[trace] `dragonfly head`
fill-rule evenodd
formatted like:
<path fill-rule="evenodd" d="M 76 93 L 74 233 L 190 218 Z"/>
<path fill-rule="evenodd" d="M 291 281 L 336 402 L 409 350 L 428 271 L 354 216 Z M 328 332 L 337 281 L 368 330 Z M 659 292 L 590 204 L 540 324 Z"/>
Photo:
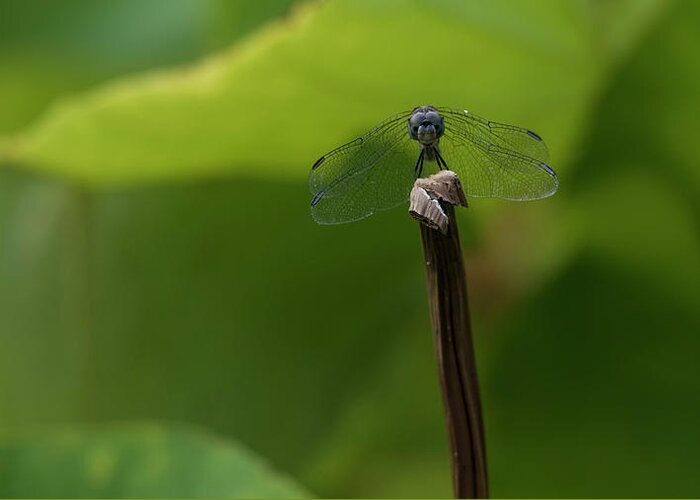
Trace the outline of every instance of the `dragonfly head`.
<path fill-rule="evenodd" d="M 443 118 L 435 108 L 431 106 L 421 106 L 413 109 L 408 125 L 408 131 L 411 138 L 418 141 L 425 146 L 431 146 L 437 142 L 444 132 L 444 125 Z"/>

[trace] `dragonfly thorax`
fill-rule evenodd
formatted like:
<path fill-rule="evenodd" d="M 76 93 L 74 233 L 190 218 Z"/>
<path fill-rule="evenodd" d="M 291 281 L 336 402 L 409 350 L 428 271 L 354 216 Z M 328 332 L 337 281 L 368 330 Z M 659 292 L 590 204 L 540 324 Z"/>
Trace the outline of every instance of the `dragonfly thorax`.
<path fill-rule="evenodd" d="M 408 132 L 410 137 L 418 142 L 423 146 L 431 146 L 435 144 L 444 133 L 444 125 L 443 118 L 435 108 L 431 106 L 421 106 L 413 109 L 412 114 L 408 121 Z"/>

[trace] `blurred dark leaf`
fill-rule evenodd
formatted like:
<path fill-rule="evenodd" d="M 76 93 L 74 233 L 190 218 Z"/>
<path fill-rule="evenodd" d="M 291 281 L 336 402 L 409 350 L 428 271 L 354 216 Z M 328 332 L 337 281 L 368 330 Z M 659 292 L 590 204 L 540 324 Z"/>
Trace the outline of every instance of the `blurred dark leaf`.
<path fill-rule="evenodd" d="M 220 440 L 211 435 L 181 426 L 164 426 L 142 424 L 47 432 L 25 436 L 0 439 L 0 495 L 4 498 L 294 498 L 309 497 L 308 493 L 289 479 L 272 470 L 260 459 L 236 443 Z"/>
<path fill-rule="evenodd" d="M 165 418 L 197 422 L 220 432 L 237 437 L 287 470 L 301 473 L 343 413 L 375 369 L 380 368 L 389 348 L 410 321 L 405 311 L 423 311 L 424 293 L 415 223 L 401 210 L 365 223 L 341 228 L 320 228 L 309 219 L 304 186 L 256 182 L 143 189 L 111 194 L 89 194 L 47 182 L 4 174 L 0 228 L 4 235 L 1 265 L 7 279 L 0 282 L 0 342 L 8 348 L 0 351 L 0 392 L 10 404 L 3 412 L 3 422 L 17 426 L 30 421 L 50 422 L 82 419 Z M 352 260 L 343 256 L 352 247 Z M 422 354 L 432 360 L 430 348 Z M 37 223 L 25 224 L 27 216 Z"/>
<path fill-rule="evenodd" d="M 637 275 L 637 279 L 647 279 L 647 286 L 667 296 L 664 300 L 674 302 L 690 311 L 700 311 L 700 230 L 698 226 L 698 218 L 692 203 L 679 196 L 661 176 L 653 177 L 645 166 L 630 167 L 624 166 L 632 172 L 618 172 L 615 176 L 603 177 L 600 182 L 588 187 L 576 197 L 571 211 L 572 217 L 569 222 L 580 228 L 579 246 L 594 251 L 597 255 L 618 269 Z"/>
<path fill-rule="evenodd" d="M 654 497 L 676 498 L 697 495 L 700 490 L 695 473 L 700 436 L 697 431 L 700 401 L 692 396 L 700 376 L 700 366 L 693 360 L 700 347 L 700 315 L 670 301 L 640 278 L 587 254 L 540 296 L 523 304 L 508 320 L 501 333 L 500 353 L 491 360 L 496 366 L 485 383 L 486 417 L 494 496 L 502 497 L 585 498 Z"/>

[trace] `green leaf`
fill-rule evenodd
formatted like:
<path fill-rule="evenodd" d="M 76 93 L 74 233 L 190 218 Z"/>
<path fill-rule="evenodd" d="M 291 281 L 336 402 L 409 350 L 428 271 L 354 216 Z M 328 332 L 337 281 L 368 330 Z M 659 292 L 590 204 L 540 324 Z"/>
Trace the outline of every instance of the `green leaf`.
<path fill-rule="evenodd" d="M 143 75 L 118 81 L 58 105 L 17 139 L 16 158 L 22 165 L 92 184 L 117 184 L 240 173 L 280 177 L 303 177 L 314 159 L 392 113 L 425 103 L 466 107 L 487 117 L 538 129 L 552 146 L 557 166 L 565 162 L 569 148 L 578 136 L 592 100 L 604 82 L 605 71 L 622 51 L 618 46 L 631 44 L 658 8 L 655 1 L 633 7 L 634 14 L 610 43 L 601 45 L 592 32 L 602 18 L 619 15 L 619 10 L 600 8 L 595 16 L 578 4 L 550 0 L 534 4 L 437 2 L 435 6 L 413 1 L 384 0 L 368 4 L 333 2 L 308 4 L 289 21 L 276 23 L 229 49 L 194 66 Z"/>
<path fill-rule="evenodd" d="M 308 497 L 308 493 L 288 478 L 272 470 L 267 464 L 240 445 L 188 427 L 142 424 L 59 430 L 17 437 L 0 437 L 0 496 L 19 498 L 146 498 L 150 497 L 191 498 L 293 498 Z"/>
<path fill-rule="evenodd" d="M 37 0 L 4 0 L 0 5 L 0 120 L 0 134 L 11 132 L 26 126 L 56 100 L 84 90 L 115 76 L 191 61 L 213 50 L 226 46 L 268 20 L 282 14 L 294 0 L 263 0 L 255 2 L 231 2 L 219 0 L 129 0 L 99 5 L 87 0 L 65 0 L 59 3 L 48 3 Z"/>

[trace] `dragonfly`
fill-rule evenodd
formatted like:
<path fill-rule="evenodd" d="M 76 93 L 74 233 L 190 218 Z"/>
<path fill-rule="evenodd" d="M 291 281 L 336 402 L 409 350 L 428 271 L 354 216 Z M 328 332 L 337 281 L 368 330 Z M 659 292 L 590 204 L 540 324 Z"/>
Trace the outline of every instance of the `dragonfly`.
<path fill-rule="evenodd" d="M 311 211 L 313 219 L 319 224 L 339 224 L 363 219 L 379 211 L 393 208 L 407 201 L 413 184 L 425 171 L 448 169 L 458 174 L 466 197 L 488 197 L 512 200 L 535 200 L 549 197 L 557 191 L 559 183 L 557 175 L 549 164 L 549 152 L 541 136 L 529 129 L 491 121 L 465 110 L 431 106 L 419 106 L 410 110 L 391 116 L 358 138 L 323 155 L 313 164 L 309 177 L 309 187 L 312 194 Z"/>

